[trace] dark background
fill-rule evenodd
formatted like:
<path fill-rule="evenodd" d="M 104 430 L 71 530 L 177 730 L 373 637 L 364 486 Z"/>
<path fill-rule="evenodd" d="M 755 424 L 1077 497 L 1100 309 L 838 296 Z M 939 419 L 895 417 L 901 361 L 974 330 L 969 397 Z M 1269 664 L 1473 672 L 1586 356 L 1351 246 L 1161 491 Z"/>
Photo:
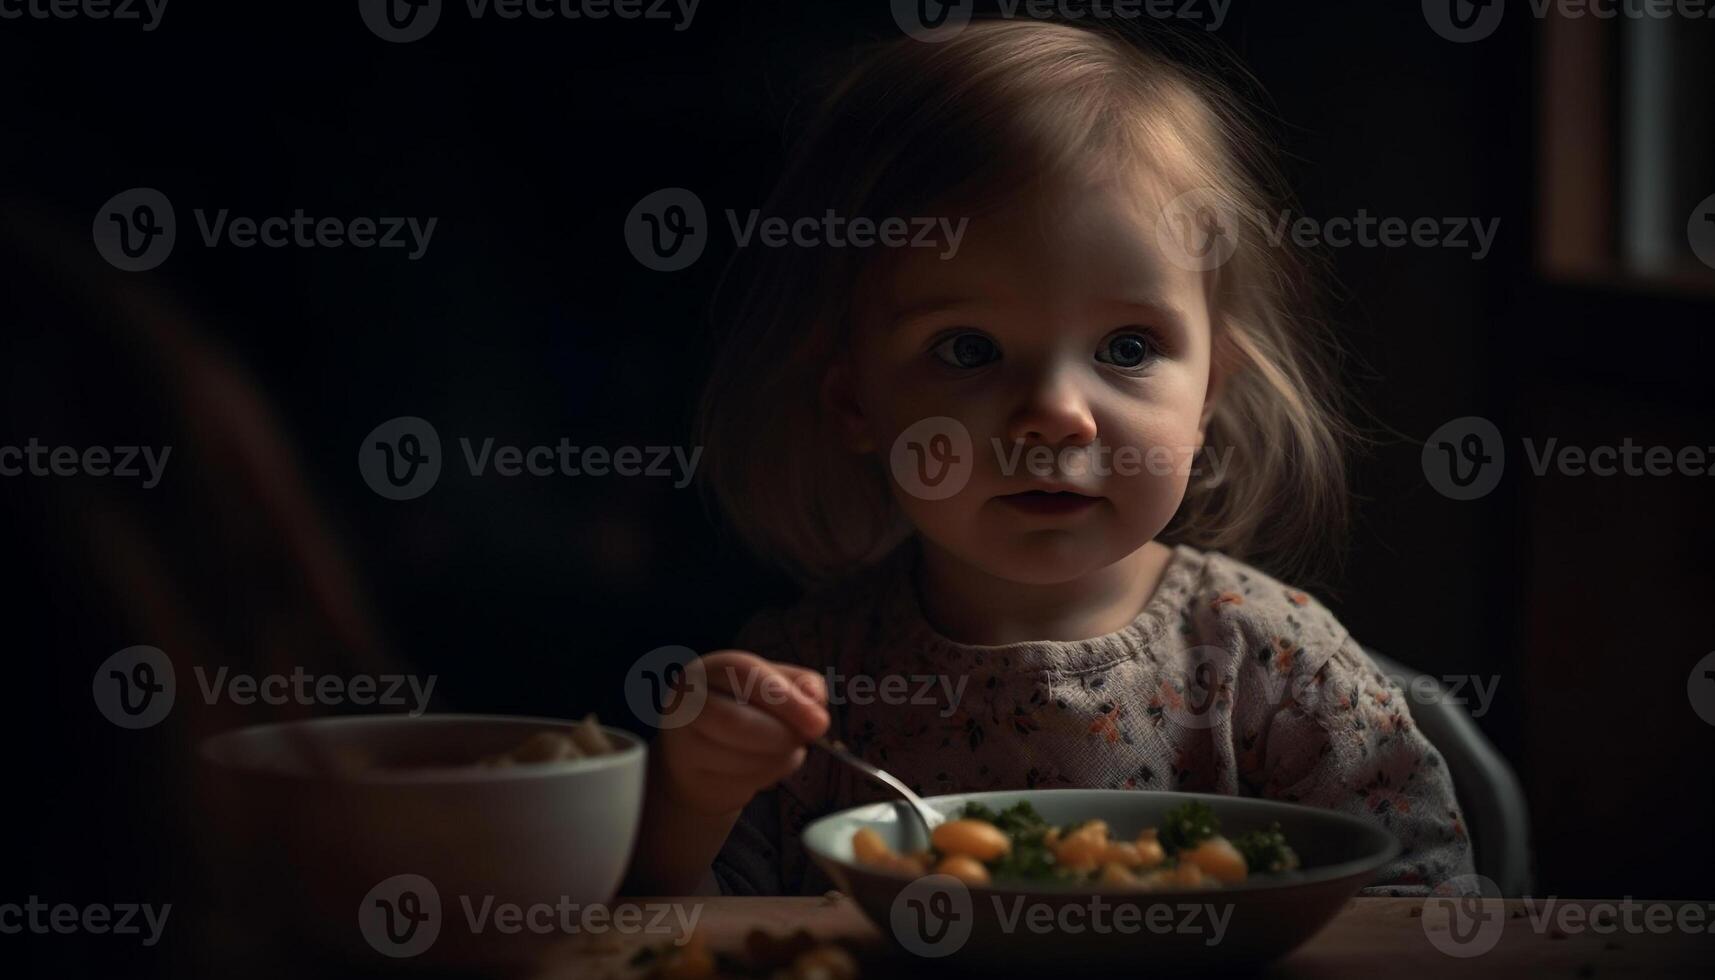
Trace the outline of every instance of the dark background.
<path fill-rule="evenodd" d="M 663 186 L 692 188 L 714 212 L 761 206 L 784 156 L 803 75 L 852 42 L 895 34 L 886 3 L 703 2 L 687 32 L 659 22 L 474 21 L 455 3 L 424 41 L 388 45 L 364 29 L 352 4 L 258 5 L 172 2 L 158 31 L 80 21 L 0 21 L 0 290 L 0 444 L 174 445 L 165 481 L 151 492 L 117 480 L 10 478 L 2 480 L 9 739 L 26 781 L 15 792 L 0 900 L 176 901 L 193 892 L 189 745 L 209 730 L 299 715 L 301 709 L 204 707 L 187 665 L 377 671 L 379 663 L 438 675 L 436 709 L 629 717 L 621 679 L 634 658 L 660 645 L 723 646 L 752 611 L 793 593 L 722 534 L 696 491 L 649 479 L 471 479 L 451 458 L 461 434 L 516 444 L 685 445 L 710 338 L 709 305 L 732 241 L 723 231 L 695 267 L 669 275 L 644 269 L 624 247 L 621 223 L 636 200 Z M 1699 266 L 1676 282 L 1615 268 L 1568 275 L 1543 263 L 1543 120 L 1568 96 L 1542 83 L 1544 25 L 1517 11 L 1485 42 L 1453 45 L 1429 30 L 1416 3 L 1239 3 L 1217 35 L 1259 79 L 1303 214 L 1500 218 L 1495 250 L 1480 263 L 1460 249 L 1345 249 L 1329 252 L 1328 312 L 1351 355 L 1343 372 L 1374 441 L 1355 467 L 1360 516 L 1343 567 L 1316 585 L 1360 641 L 1431 674 L 1499 676 L 1496 704 L 1478 723 L 1519 771 L 1535 808 L 1539 895 L 1707 898 L 1715 791 L 1707 761 L 1715 734 L 1686 704 L 1686 673 L 1711 649 L 1711 478 L 1533 477 L 1518 440 L 1715 446 L 1708 362 L 1715 298 Z M 438 217 L 428 254 L 413 263 L 400 250 L 203 248 L 190 211 L 224 207 L 237 214 Z M 180 707 L 158 728 L 129 733 L 104 723 L 89 699 L 90 671 L 113 651 L 141 642 L 164 648 L 179 665 Z M 447 446 L 449 468 L 429 495 L 401 504 L 379 498 L 357 476 L 356 447 L 375 425 L 402 414 L 429 418 Z M 91 216 L 117 191 L 158 187 L 177 207 L 180 242 L 161 268 L 128 276 L 106 265 L 89 242 Z M 1423 478 L 1421 443 L 1442 422 L 1470 414 L 1494 420 L 1513 454 L 1498 491 L 1476 502 L 1447 500 Z M 47 961 L 74 970 L 130 950 L 65 939 L 37 944 Z M 1685 215 L 1715 184 L 1708 156 L 1680 171 Z M 1609 28 L 1588 71 L 1606 78 L 1628 66 L 1618 28 Z M 130 968 L 183 962 L 190 933 L 169 928 L 163 948 Z M 1674 27 L 1710 51 L 1708 22 Z M 1570 109 L 1625 118 L 1618 99 Z"/>

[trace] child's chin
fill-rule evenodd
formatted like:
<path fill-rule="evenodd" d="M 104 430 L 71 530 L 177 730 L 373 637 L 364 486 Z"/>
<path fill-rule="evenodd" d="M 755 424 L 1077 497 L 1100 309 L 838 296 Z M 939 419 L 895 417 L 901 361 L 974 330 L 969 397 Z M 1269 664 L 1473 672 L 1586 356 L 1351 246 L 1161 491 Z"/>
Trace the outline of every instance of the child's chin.
<path fill-rule="evenodd" d="M 1115 550 L 1112 541 L 1084 533 L 1057 531 L 1034 531 L 1009 541 L 985 543 L 980 564 L 991 574 L 1009 581 L 1038 585 L 1057 585 L 1076 580 L 1124 557 L 1125 552 Z"/>

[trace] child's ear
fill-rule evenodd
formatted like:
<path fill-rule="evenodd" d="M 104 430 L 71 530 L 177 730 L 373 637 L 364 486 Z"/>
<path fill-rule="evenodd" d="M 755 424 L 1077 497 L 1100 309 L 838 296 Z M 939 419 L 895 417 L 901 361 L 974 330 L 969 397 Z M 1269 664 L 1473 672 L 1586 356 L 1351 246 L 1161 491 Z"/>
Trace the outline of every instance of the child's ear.
<path fill-rule="evenodd" d="M 876 449 L 866 419 L 856 398 L 855 387 L 849 362 L 844 356 L 836 359 L 825 375 L 821 387 L 822 405 L 829 412 L 849 451 L 860 454 L 872 452 Z"/>

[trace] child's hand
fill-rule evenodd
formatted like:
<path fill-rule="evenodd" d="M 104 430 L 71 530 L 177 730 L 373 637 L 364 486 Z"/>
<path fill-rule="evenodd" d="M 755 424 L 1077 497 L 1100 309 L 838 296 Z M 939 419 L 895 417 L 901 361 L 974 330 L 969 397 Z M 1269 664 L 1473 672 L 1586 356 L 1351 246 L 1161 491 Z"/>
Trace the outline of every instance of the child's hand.
<path fill-rule="evenodd" d="M 769 661 L 745 651 L 723 649 L 698 660 L 710 692 L 693 721 L 665 731 L 660 738 L 661 772 L 667 784 L 663 787 L 676 802 L 713 814 L 739 811 L 755 794 L 795 771 L 806 758 L 805 741 L 821 736 L 829 726 L 826 685 L 820 675 L 803 667 Z"/>

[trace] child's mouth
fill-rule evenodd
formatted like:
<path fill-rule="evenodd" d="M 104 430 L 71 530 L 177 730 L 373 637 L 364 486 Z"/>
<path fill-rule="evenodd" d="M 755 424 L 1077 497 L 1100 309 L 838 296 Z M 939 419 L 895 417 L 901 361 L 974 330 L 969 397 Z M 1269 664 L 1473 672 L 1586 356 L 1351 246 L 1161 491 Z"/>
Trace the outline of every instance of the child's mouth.
<path fill-rule="evenodd" d="M 1001 496 L 996 499 L 1018 511 L 1035 515 L 1063 515 L 1081 512 L 1096 505 L 1102 498 L 1069 491 L 1033 490 Z"/>

